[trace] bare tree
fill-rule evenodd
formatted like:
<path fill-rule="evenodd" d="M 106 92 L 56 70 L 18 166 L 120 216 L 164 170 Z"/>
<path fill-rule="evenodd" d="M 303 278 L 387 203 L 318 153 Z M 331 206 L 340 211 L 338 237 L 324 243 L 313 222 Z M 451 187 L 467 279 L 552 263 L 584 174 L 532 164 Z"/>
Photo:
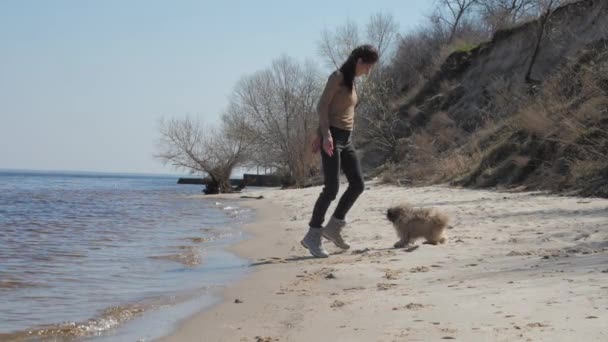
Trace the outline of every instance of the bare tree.
<path fill-rule="evenodd" d="M 399 126 L 401 118 L 397 115 L 398 110 L 392 105 L 395 97 L 395 82 L 388 72 L 380 72 L 374 74 L 365 81 L 365 86 L 361 87 L 360 96 L 362 100 L 358 108 L 360 129 L 358 135 L 366 143 L 380 150 L 392 153 L 397 143 L 397 130 Z"/>
<path fill-rule="evenodd" d="M 169 164 L 176 168 L 206 174 L 211 180 L 213 186 L 218 187 L 221 192 L 231 192 L 230 179 L 231 171 L 237 166 L 245 163 L 251 143 L 246 139 L 245 131 L 233 129 L 235 123 L 224 120 L 219 129 L 205 126 L 188 117 L 184 119 L 171 119 L 167 121 L 162 120 L 160 124 L 160 132 L 161 136 L 158 146 L 158 152 L 155 156 L 165 164 Z"/>
<path fill-rule="evenodd" d="M 434 16 L 444 25 L 446 32 L 449 32 L 447 36 L 447 43 L 449 44 L 453 42 L 458 30 L 466 19 L 466 17 L 472 13 L 472 9 L 478 0 L 436 0 L 437 7 Z"/>
<path fill-rule="evenodd" d="M 310 172 L 315 159 L 310 148 L 310 142 L 317 129 L 318 123 L 315 109 L 320 91 L 319 73 L 313 63 L 300 64 L 291 58 L 284 56 L 274 61 L 271 67 L 244 78 L 239 82 L 232 97 L 230 110 L 243 118 L 245 129 L 255 148 L 254 158 L 263 165 L 277 169 L 292 182 L 299 183 L 303 182 Z"/>
<path fill-rule="evenodd" d="M 333 32 L 327 29 L 323 30 L 321 39 L 318 43 L 319 54 L 324 58 L 327 65 L 331 68 L 337 69 L 347 58 L 353 49 L 360 44 L 359 29 L 356 23 L 348 19 L 345 24 L 339 27 Z"/>
<path fill-rule="evenodd" d="M 562 1 L 558 0 L 536 0 L 536 7 L 540 16 L 536 22 L 537 28 L 535 43 L 530 62 L 527 71 L 525 75 L 525 81 L 529 83 L 533 82 L 531 77 L 532 71 L 540 50 L 541 45 L 545 37 L 545 33 L 547 24 L 554 10 L 560 5 L 561 5 Z"/>
<path fill-rule="evenodd" d="M 339 68 L 343 62 L 347 59 L 353 49 L 362 43 L 360 36 L 364 36 L 368 40 L 364 43 L 372 44 L 377 48 L 382 61 L 384 60 L 383 56 L 389 54 L 395 43 L 398 36 L 398 25 L 391 13 L 377 13 L 370 16 L 369 20 L 365 26 L 365 33 L 360 32 L 359 26 L 351 20 L 347 20 L 343 25 L 337 27 L 333 32 L 326 28 L 322 33 L 321 38 L 318 42 L 318 52 L 328 67 L 335 69 Z"/>
<path fill-rule="evenodd" d="M 378 13 L 371 16 L 366 27 L 366 35 L 369 42 L 375 45 L 379 53 L 380 61 L 385 61 L 382 57 L 387 55 L 390 51 L 394 44 L 398 35 L 399 27 L 392 14 L 388 13 Z"/>
<path fill-rule="evenodd" d="M 527 18 L 536 17 L 537 0 L 477 0 L 477 7 L 479 7 L 479 11 L 482 18 L 489 27 L 491 32 L 494 32 L 499 29 L 516 24 Z"/>
<path fill-rule="evenodd" d="M 441 27 L 430 21 L 427 24 L 400 37 L 398 41 L 395 56 L 390 66 L 391 72 L 395 75 L 396 79 L 395 85 L 403 92 L 408 93 L 415 89 L 417 85 L 422 84 L 432 77 L 435 71 L 436 61 L 440 54 L 445 44 L 445 40 L 444 33 Z"/>

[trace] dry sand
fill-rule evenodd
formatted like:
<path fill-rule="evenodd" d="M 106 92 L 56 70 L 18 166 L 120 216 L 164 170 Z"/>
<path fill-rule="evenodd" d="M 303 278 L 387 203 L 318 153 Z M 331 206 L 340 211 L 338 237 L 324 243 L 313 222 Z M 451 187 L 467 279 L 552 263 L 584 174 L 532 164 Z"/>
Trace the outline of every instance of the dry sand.
<path fill-rule="evenodd" d="M 255 270 L 250 276 L 226 289 L 224 302 L 183 322 L 172 335 L 161 341 L 433 341 L 454 339 L 464 341 L 608 341 L 608 200 L 549 196 L 538 193 L 517 193 L 467 190 L 444 187 L 403 188 L 376 184 L 372 182 L 348 215 L 345 235 L 353 247 L 342 253 L 327 241 L 325 245 L 332 254 L 328 259 L 314 259 L 299 245 L 320 187 L 298 190 L 271 190 L 259 192 L 266 198 L 247 202 L 257 211 L 257 221 L 245 228 L 255 236 L 235 247 L 235 252 L 250 259 Z M 405 201 L 421 207 L 434 207 L 452 217 L 446 245 L 432 246 L 416 242 L 414 247 L 403 249 L 391 248 L 397 237 L 385 214 L 387 207 Z"/>

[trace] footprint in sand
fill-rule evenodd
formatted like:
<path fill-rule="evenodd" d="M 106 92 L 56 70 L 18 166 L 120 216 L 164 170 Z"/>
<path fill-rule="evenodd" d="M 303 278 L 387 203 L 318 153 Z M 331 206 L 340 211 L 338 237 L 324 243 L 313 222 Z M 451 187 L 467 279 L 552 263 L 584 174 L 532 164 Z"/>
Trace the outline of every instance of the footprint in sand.
<path fill-rule="evenodd" d="M 431 305 L 425 305 L 417 303 L 410 303 L 406 305 L 401 307 L 394 307 L 392 310 L 394 311 L 406 309 L 409 310 L 418 310 L 426 307 Z"/>
<path fill-rule="evenodd" d="M 388 290 L 397 286 L 398 286 L 398 284 L 388 283 L 378 283 L 377 286 L 377 290 L 379 291 Z"/>
<path fill-rule="evenodd" d="M 303 280 L 312 280 L 324 278 L 327 279 L 334 279 L 336 278 L 334 274 L 335 270 L 334 268 L 322 268 L 320 269 L 310 273 L 306 271 L 303 271 L 304 274 L 300 274 L 295 276 L 298 278 L 303 278 Z"/>
<path fill-rule="evenodd" d="M 431 270 L 427 267 L 423 266 L 418 266 L 420 267 L 417 267 L 410 269 L 411 274 L 412 273 L 428 272 Z"/>
<path fill-rule="evenodd" d="M 383 270 L 385 273 L 383 277 L 384 278 L 388 280 L 394 280 L 398 279 L 401 274 L 401 271 L 397 270 L 385 269 Z"/>
<path fill-rule="evenodd" d="M 371 250 L 368 248 L 363 249 L 354 250 L 350 253 L 353 255 L 363 254 L 368 252 Z"/>
<path fill-rule="evenodd" d="M 507 256 L 530 256 L 534 254 L 533 252 L 529 251 L 512 251 L 508 253 Z"/>
<path fill-rule="evenodd" d="M 279 341 L 279 339 L 277 338 L 268 337 L 264 337 L 256 336 L 254 340 L 256 342 L 270 342 Z"/>
<path fill-rule="evenodd" d="M 335 300 L 330 306 L 332 308 L 339 308 L 344 306 L 345 304 L 344 302 L 339 300 Z"/>

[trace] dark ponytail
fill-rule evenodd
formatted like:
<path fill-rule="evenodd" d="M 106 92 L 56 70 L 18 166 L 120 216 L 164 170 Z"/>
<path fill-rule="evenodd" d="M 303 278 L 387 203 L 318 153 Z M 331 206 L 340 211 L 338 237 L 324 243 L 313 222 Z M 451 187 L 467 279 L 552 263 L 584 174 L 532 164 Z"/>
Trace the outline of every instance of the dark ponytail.
<path fill-rule="evenodd" d="M 371 45 L 366 45 L 359 46 L 353 50 L 348 58 L 344 63 L 339 69 L 343 76 L 344 80 L 344 84 L 348 89 L 352 91 L 355 77 L 357 62 L 360 58 L 363 63 L 369 64 L 373 64 L 377 62 L 379 58 L 379 55 L 377 49 Z"/>

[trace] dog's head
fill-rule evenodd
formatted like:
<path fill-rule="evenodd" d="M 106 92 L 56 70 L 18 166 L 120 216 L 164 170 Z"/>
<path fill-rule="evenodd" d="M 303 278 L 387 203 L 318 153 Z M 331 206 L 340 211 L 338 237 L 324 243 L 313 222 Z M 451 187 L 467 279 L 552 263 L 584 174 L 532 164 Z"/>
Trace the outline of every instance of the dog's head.
<path fill-rule="evenodd" d="M 397 207 L 392 207 L 387 210 L 387 212 L 386 216 L 388 220 L 394 223 L 400 216 L 401 212 L 401 207 L 395 206 Z"/>
<path fill-rule="evenodd" d="M 386 216 L 388 220 L 394 223 L 401 219 L 405 217 L 407 217 L 411 214 L 412 206 L 407 203 L 402 203 L 402 204 L 394 206 L 388 209 L 387 212 Z"/>

